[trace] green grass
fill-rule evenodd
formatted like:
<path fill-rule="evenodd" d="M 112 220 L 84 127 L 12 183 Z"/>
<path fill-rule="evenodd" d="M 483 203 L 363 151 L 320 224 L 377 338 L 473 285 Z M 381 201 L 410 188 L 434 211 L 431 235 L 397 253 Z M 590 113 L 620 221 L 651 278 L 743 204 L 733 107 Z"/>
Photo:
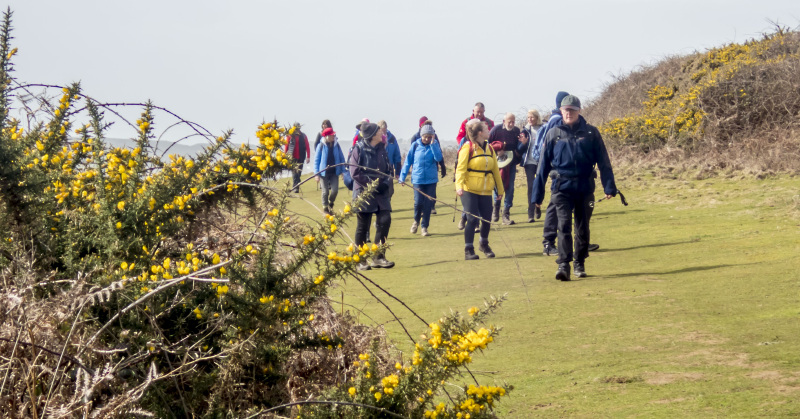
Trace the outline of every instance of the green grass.
<path fill-rule="evenodd" d="M 516 389 L 497 406 L 502 417 L 576 417 L 775 416 L 800 416 L 800 180 L 789 176 L 764 180 L 746 179 L 665 180 L 631 173 L 617 181 L 631 204 L 624 208 L 618 199 L 597 204 L 592 223 L 592 242 L 601 246 L 585 263 L 590 277 L 565 283 L 555 280 L 555 258 L 541 255 L 541 222 L 524 223 L 524 188 L 518 188 L 512 216 L 519 224 L 491 230 L 490 241 L 497 258 L 463 261 L 463 234 L 455 228 L 452 209 L 439 205 L 439 214 L 432 217 L 429 238 L 411 234 L 413 197 L 410 188 L 396 188 L 388 258 L 398 263 L 394 269 L 368 271 L 367 275 L 430 322 L 452 309 L 462 311 L 481 303 L 484 296 L 507 294 L 508 300 L 491 322 L 503 328 L 502 334 L 470 367 L 484 384 L 505 380 Z M 389 312 L 353 280 L 332 291 L 332 299 L 341 300 L 365 323 L 383 325 L 399 351 L 408 351 L 411 342 Z M 427 327 L 396 302 L 381 296 L 417 339 Z M 453 202 L 452 182 L 442 182 L 437 190 L 442 201 Z M 317 205 L 318 195 L 309 184 L 303 194 Z M 310 215 L 315 211 L 309 205 L 296 203 L 293 209 Z M 337 205 L 350 198 L 349 191 L 342 189 Z M 352 236 L 356 225 L 345 228 Z"/>

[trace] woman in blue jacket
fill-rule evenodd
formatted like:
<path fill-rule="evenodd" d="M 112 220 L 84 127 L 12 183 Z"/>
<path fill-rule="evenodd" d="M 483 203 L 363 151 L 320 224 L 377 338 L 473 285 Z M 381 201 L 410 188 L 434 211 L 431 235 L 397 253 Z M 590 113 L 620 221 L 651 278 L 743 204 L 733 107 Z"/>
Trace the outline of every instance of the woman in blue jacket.
<path fill-rule="evenodd" d="M 315 153 L 314 170 L 317 180 L 321 183 L 323 211 L 327 214 L 332 214 L 334 202 L 338 194 L 339 182 L 339 176 L 343 174 L 345 170 L 343 153 L 338 143 L 334 130 L 329 127 L 322 130 L 322 135 L 325 140 L 320 142 Z"/>
<path fill-rule="evenodd" d="M 426 197 L 423 194 L 436 198 L 436 188 L 438 181 L 438 163 L 443 160 L 442 153 L 439 143 L 434 139 L 435 131 L 431 125 L 423 125 L 420 132 L 421 138 L 413 143 L 407 155 L 399 177 L 400 183 L 404 184 L 410 169 L 412 176 L 412 183 L 414 187 L 414 221 L 410 229 L 411 233 L 416 233 L 421 223 L 421 233 L 424 237 L 429 235 L 428 228 L 434 200 Z"/>

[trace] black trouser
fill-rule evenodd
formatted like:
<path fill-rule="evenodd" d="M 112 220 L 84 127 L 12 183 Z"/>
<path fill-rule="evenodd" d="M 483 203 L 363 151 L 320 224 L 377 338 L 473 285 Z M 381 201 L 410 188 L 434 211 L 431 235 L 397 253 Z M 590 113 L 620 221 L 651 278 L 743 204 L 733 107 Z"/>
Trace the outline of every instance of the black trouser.
<path fill-rule="evenodd" d="M 545 213 L 543 231 L 543 245 L 554 245 L 557 237 L 558 217 L 556 213 L 556 209 L 551 197 L 551 200 L 548 204 Z"/>
<path fill-rule="evenodd" d="M 546 209 L 543 231 L 543 245 L 549 244 L 554 246 L 557 236 L 558 218 L 556 213 L 556 209 L 551 200 Z M 593 213 L 593 205 L 588 205 L 592 202 L 594 202 L 594 194 L 591 192 L 589 201 L 587 201 L 586 209 L 588 221 L 590 220 Z"/>
<path fill-rule="evenodd" d="M 465 230 L 464 228 L 465 247 L 473 247 L 475 231 L 475 229 L 479 221 L 481 222 L 480 227 L 480 243 L 488 243 L 488 237 L 491 223 L 490 223 L 492 212 L 492 195 L 480 195 L 465 191 L 461 197 L 463 207 L 465 212 L 474 215 L 468 215 Z M 476 215 L 482 219 L 477 218 Z"/>
<path fill-rule="evenodd" d="M 528 164 L 524 166 L 526 177 L 527 186 L 528 210 L 527 209 L 529 219 L 533 219 L 535 216 L 535 204 L 531 202 L 532 194 L 532 190 L 538 166 L 537 164 Z"/>
<path fill-rule="evenodd" d="M 299 163 L 295 163 L 296 167 L 292 169 L 292 174 L 293 182 L 292 186 L 294 192 L 299 192 L 299 189 L 297 185 L 299 184 L 301 180 L 301 176 L 303 167 L 303 163 Z"/>
<path fill-rule="evenodd" d="M 385 243 L 391 224 L 391 210 L 381 210 L 374 213 L 365 213 L 361 212 L 357 213 L 357 223 L 355 235 L 355 243 L 357 246 L 361 246 L 367 241 L 373 214 L 376 214 L 376 220 L 375 243 L 380 245 Z"/>
<path fill-rule="evenodd" d="M 556 263 L 567 263 L 573 261 L 572 219 L 574 214 L 575 232 L 575 244 L 574 261 L 583 262 L 588 256 L 588 248 L 590 237 L 588 208 L 593 199 L 593 193 L 563 192 L 554 192 L 550 201 L 554 205 L 558 220 L 558 250 L 559 254 Z"/>

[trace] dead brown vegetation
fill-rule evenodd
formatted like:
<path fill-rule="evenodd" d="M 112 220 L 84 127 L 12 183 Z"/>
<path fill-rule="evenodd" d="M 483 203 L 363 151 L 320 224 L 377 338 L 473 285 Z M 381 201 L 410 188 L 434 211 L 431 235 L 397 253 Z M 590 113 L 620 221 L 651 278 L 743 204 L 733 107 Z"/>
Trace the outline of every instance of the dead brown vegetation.
<path fill-rule="evenodd" d="M 701 130 L 690 138 L 667 140 L 658 147 L 639 147 L 633 142 L 619 142 L 612 139 L 606 140 L 617 164 L 650 168 L 665 166 L 675 169 L 699 171 L 711 175 L 718 173 L 743 173 L 761 177 L 773 173 L 800 173 L 800 32 L 777 28 L 774 33 L 764 35 L 762 40 L 748 41 L 742 48 L 777 39 L 766 49 L 753 48 L 752 58 L 740 64 L 733 61 L 721 64 L 728 75 L 716 83 L 698 90 L 697 104 L 704 115 Z M 707 53 L 698 52 L 690 55 L 668 57 L 653 65 L 640 67 L 630 73 L 614 77 L 600 96 L 591 102 L 584 111 L 584 115 L 592 124 L 600 126 L 617 118 L 631 117 L 642 113 L 649 91 L 656 86 L 670 86 L 678 92 L 685 92 L 698 84 L 698 75 L 702 66 L 709 66 Z M 738 46 L 730 45 L 718 50 L 731 49 Z M 711 68 L 721 65 L 713 62 Z"/>

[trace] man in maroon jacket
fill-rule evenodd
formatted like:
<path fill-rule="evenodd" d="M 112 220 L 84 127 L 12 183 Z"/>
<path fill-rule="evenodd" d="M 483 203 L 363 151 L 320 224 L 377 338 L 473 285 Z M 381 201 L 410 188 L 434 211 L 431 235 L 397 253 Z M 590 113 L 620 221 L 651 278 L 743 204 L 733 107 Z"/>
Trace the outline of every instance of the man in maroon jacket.
<path fill-rule="evenodd" d="M 287 137 L 287 142 L 285 150 L 287 155 L 291 156 L 294 160 L 294 166 L 292 170 L 293 182 L 293 187 L 292 191 L 296 193 L 300 191 L 298 185 L 300 183 L 300 179 L 304 163 L 308 163 L 310 160 L 310 149 L 307 136 L 301 131 L 301 125 L 298 123 L 294 123 L 294 132 Z"/>
<path fill-rule="evenodd" d="M 510 209 L 513 205 L 514 186 L 517 164 L 520 160 L 517 148 L 520 133 L 520 129 L 515 126 L 516 119 L 514 114 L 510 112 L 505 115 L 502 126 L 497 126 L 490 130 L 489 141 L 496 149 L 500 148 L 500 145 L 495 146 L 496 143 L 502 143 L 502 150 L 513 153 L 513 159 L 511 163 L 501 169 L 500 172 L 505 191 L 504 204 L 504 208 L 502 214 L 502 223 L 506 225 L 513 225 L 514 221 L 510 220 Z M 500 201 L 495 199 L 492 217 L 492 222 L 498 222 L 500 215 Z"/>

